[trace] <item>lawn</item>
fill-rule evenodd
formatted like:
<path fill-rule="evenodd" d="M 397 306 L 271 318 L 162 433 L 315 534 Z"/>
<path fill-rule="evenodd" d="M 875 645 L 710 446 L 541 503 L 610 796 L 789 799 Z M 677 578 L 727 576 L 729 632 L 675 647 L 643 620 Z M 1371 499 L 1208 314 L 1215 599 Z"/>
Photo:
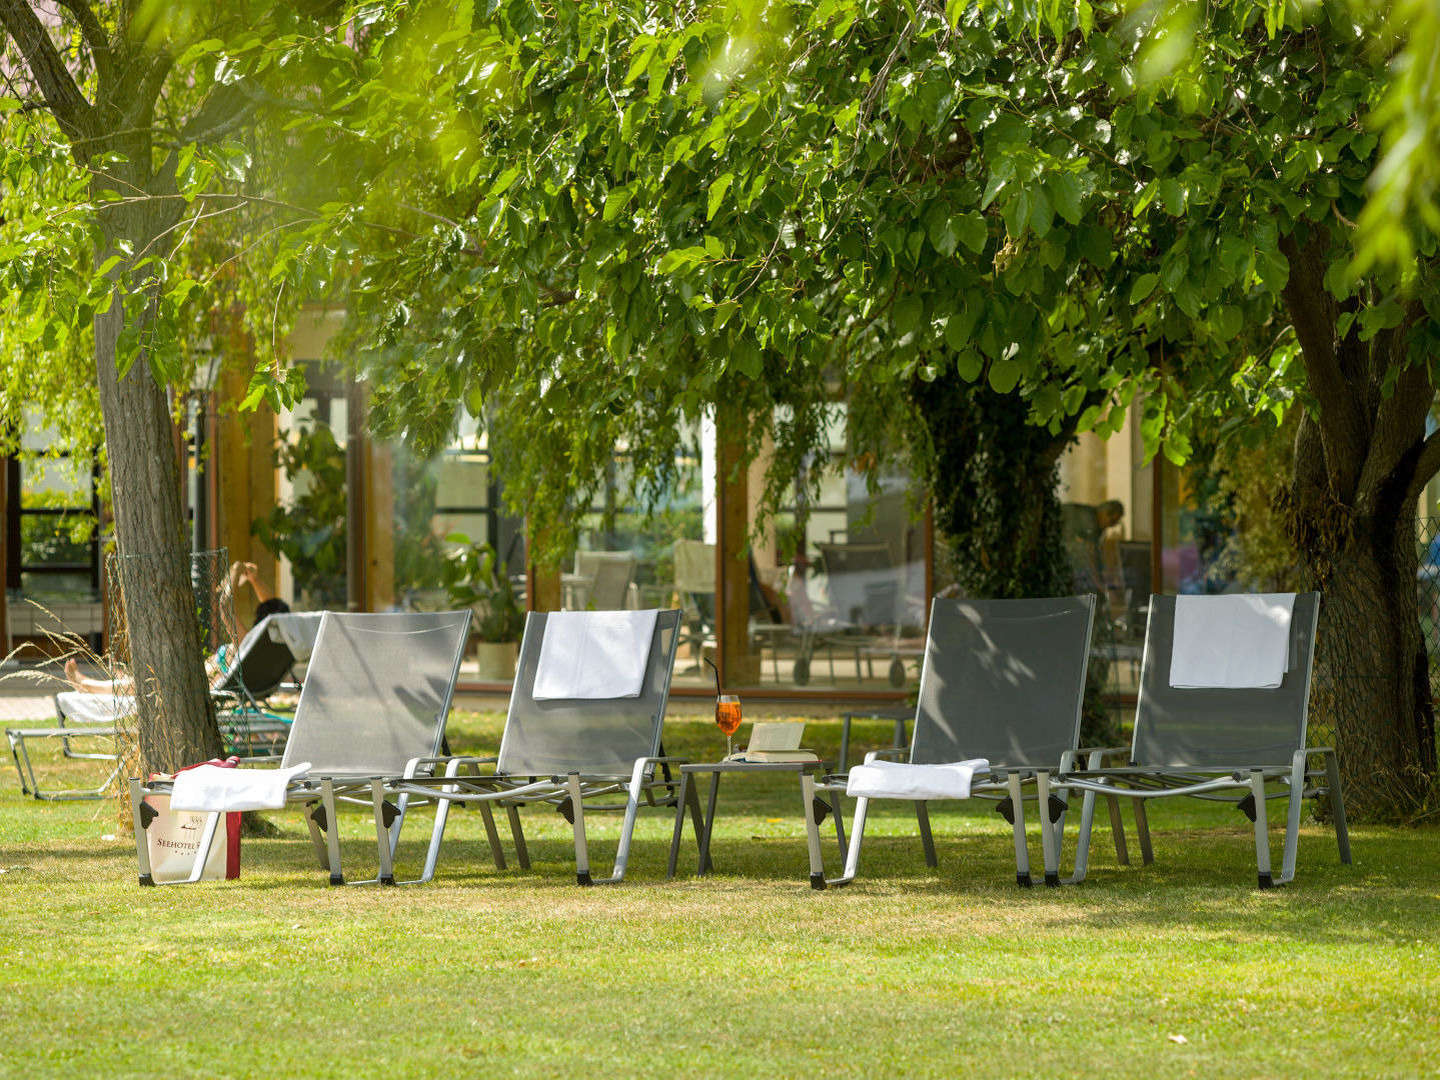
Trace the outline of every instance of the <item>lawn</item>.
<path fill-rule="evenodd" d="M 494 870 L 475 811 L 454 813 L 438 881 L 425 887 L 332 889 L 314 864 L 299 813 L 275 814 L 282 838 L 245 842 L 241 881 L 142 891 L 136 884 L 133 851 L 111 804 L 38 804 L 22 798 L 11 771 L 0 785 L 0 1021 L 8 1035 L 0 1076 L 351 1076 L 546 1075 L 923 1076 L 1397 1076 L 1433 1075 L 1440 1048 L 1440 832 L 1353 828 L 1354 866 L 1340 866 L 1329 828 L 1306 826 L 1295 885 L 1256 892 L 1250 824 L 1233 809 L 1194 802 L 1151 809 L 1157 864 L 1121 868 L 1098 822 L 1090 879 L 1082 887 L 1017 889 L 1007 825 L 985 803 L 933 813 L 941 867 L 925 868 L 909 813 L 881 808 L 872 818 L 860 883 L 820 894 L 808 888 L 798 793 L 791 779 L 730 779 L 722 789 L 713 878 L 664 881 L 669 812 L 643 814 L 626 883 L 584 890 L 574 885 L 568 824 L 548 808 L 526 816 L 533 870 Z M 667 720 L 668 751 L 712 758 L 721 739 L 701 716 Z M 468 712 L 451 721 L 456 752 L 494 752 L 502 717 Z M 374 870 L 370 822 L 356 813 L 342 821 L 347 871 Z M 428 834 L 429 810 L 419 809 L 408 826 L 399 870 L 414 874 Z M 594 868 L 606 872 L 618 822 L 592 816 Z M 833 750 L 840 725 L 813 721 L 809 743 Z M 859 749 L 886 741 L 889 724 L 857 725 Z M 695 865 L 688 831 L 681 870 Z"/>

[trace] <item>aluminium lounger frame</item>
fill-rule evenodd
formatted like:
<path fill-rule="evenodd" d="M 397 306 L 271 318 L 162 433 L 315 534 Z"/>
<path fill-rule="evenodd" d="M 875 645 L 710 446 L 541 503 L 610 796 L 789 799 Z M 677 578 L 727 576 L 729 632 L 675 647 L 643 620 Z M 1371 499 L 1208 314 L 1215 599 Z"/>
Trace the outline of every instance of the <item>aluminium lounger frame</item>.
<path fill-rule="evenodd" d="M 464 612 L 364 614 L 325 612 L 283 764 L 292 765 L 292 755 L 312 754 L 310 728 L 317 729 L 313 740 L 321 744 L 334 734 L 340 722 L 327 714 L 325 704 L 308 705 L 332 691 L 327 666 L 329 648 L 343 649 L 352 634 L 361 630 L 401 637 L 427 632 L 451 636 L 439 642 L 450 650 L 431 659 L 445 661 L 446 671 L 434 663 L 430 689 L 440 688 L 422 715 L 430 717 L 428 731 L 417 731 L 419 716 L 411 714 L 411 730 L 394 735 L 396 744 L 404 736 L 426 740 L 425 751 L 408 757 L 400 768 L 326 767 L 322 761 L 307 778 L 291 782 L 285 804 L 303 803 L 307 826 L 320 868 L 328 871 L 331 886 L 346 884 L 340 861 L 337 812 L 341 802 L 365 806 L 373 812 L 380 850 L 392 853 L 398 843 L 410 797 L 402 797 L 396 806 L 371 799 L 377 777 L 415 777 L 450 759 L 439 754 L 466 644 L 472 613 Z M 129 781 L 140 884 L 163 884 L 153 878 L 145 834 L 154 813 L 143 800 L 147 794 L 169 795 L 173 780 L 144 781 L 134 778 Z M 222 813 L 210 813 L 190 881 L 199 881 Z M 371 751 L 366 742 L 347 730 L 343 738 L 361 758 Z M 382 736 L 398 732 L 403 720 L 382 718 Z M 384 874 L 354 884 L 390 883 Z M 416 741 L 399 753 L 423 749 Z M 320 721 L 308 720 L 317 712 L 323 715 Z M 384 749 L 394 754 L 396 745 Z"/>
<path fill-rule="evenodd" d="M 1047 867 L 1057 859 L 1068 804 L 1063 797 L 1051 800 L 1038 781 L 1048 769 L 1066 767 L 1077 753 L 1078 740 L 1093 621 L 1095 598 L 1089 595 L 1041 600 L 953 600 L 937 597 L 933 602 L 912 741 L 908 748 L 873 751 L 865 756 L 866 765 L 882 757 L 914 755 L 917 741 L 926 757 L 973 754 L 973 743 L 968 749 L 942 729 L 947 711 L 964 712 L 964 707 L 946 689 L 941 650 L 958 646 L 955 641 L 938 641 L 937 634 L 974 631 L 974 640 L 964 642 L 963 662 L 976 658 L 968 646 L 988 640 L 983 629 L 985 618 L 1083 618 L 1085 624 L 1067 675 L 1073 680 L 1064 697 L 1066 733 L 1050 732 L 1050 749 L 1059 750 L 1054 763 L 1011 758 L 992 766 L 987 775 L 977 775 L 971 790 L 976 797 L 995 799 L 1012 826 L 1017 884 L 1025 888 L 1032 884 L 1023 805 L 1028 794 L 1046 808 L 1039 829 Z M 812 880 L 813 888 L 846 885 L 857 876 L 869 798 L 858 797 L 843 872 L 838 878 Z M 820 778 L 802 777 L 807 809 L 807 837 L 813 860 L 820 852 L 819 822 L 815 820 L 813 796 L 817 791 L 844 791 L 847 779 L 843 774 Z M 926 862 L 932 868 L 937 862 L 926 800 L 913 800 Z M 1112 816 L 1120 858 L 1126 858 L 1118 815 Z M 1046 885 L 1059 885 L 1058 873 L 1046 872 Z M 971 674 L 984 678 L 982 663 Z M 973 731 L 959 738 L 974 738 Z"/>
<path fill-rule="evenodd" d="M 683 612 L 672 609 L 658 612 L 640 698 L 536 702 L 532 693 L 548 613 L 531 612 L 527 619 L 501 750 L 497 758 L 452 758 L 443 777 L 375 780 L 373 800 L 379 813 L 388 795 L 433 797 L 437 802 L 435 822 L 421 877 L 402 884 L 428 883 L 435 875 L 451 802 L 476 804 L 486 813 L 487 838 L 498 870 L 506 865 L 488 809 L 491 803 L 506 809 L 521 869 L 530 867 L 518 808 L 545 802 L 558 808 L 572 823 L 577 883 L 583 886 L 620 883 L 626 873 L 636 818 L 641 805 L 673 808 L 678 784 L 668 770 L 686 759 L 665 756 L 660 742 L 671 677 L 681 635 Z M 591 874 L 585 816 L 598 810 L 624 813 L 614 865 L 608 878 L 596 878 Z M 595 753 L 596 747 L 576 751 L 584 736 L 578 729 L 567 736 L 556 735 L 557 724 L 582 724 L 593 718 L 591 737 L 615 742 L 604 750 L 609 766 L 581 761 L 576 754 Z M 393 879 L 393 851 L 380 844 L 381 876 Z M 623 793 L 624 802 L 586 809 L 585 801 Z M 698 831 L 701 808 L 692 786 L 688 803 Z M 496 772 L 480 773 L 480 765 L 495 765 Z"/>
<path fill-rule="evenodd" d="M 1187 796 L 1230 802 L 1253 821 L 1258 888 L 1266 889 L 1293 881 L 1295 875 L 1301 807 L 1305 799 L 1324 795 L 1330 806 L 1341 863 L 1350 864 L 1351 856 L 1338 764 L 1334 748 L 1305 746 L 1320 596 L 1314 592 L 1296 595 L 1290 630 L 1290 662 L 1280 688 L 1273 690 L 1178 690 L 1168 686 L 1175 606 L 1175 597 L 1151 596 L 1133 741 L 1128 750 L 1129 766 L 1102 770 L 1093 759 L 1083 771 L 1061 770 L 1052 781 L 1047 774 L 1039 782 L 1048 789 L 1083 791 L 1084 797 L 1072 884 L 1082 882 L 1086 876 L 1095 795 L 1134 799 L 1142 844 L 1150 844 L 1142 806 L 1151 798 Z M 1175 762 L 1182 749 L 1168 743 L 1162 725 L 1167 709 L 1174 713 L 1197 712 L 1219 702 L 1221 715 L 1228 701 L 1238 710 L 1282 712 L 1281 722 L 1293 727 L 1284 745 L 1231 746 L 1228 755 L 1244 755 L 1244 760 L 1220 761 L 1228 752 L 1217 749 L 1212 761 Z M 1274 875 L 1268 834 L 1267 799 L 1288 799 L 1285 836 L 1280 875 Z M 1168 756 L 1170 762 L 1146 764 L 1145 759 Z M 1278 781 L 1284 789 L 1267 791 L 1267 785 Z M 1317 769 L 1310 766 L 1314 757 L 1323 762 Z M 1058 871 L 1058 862 L 1046 866 Z"/>

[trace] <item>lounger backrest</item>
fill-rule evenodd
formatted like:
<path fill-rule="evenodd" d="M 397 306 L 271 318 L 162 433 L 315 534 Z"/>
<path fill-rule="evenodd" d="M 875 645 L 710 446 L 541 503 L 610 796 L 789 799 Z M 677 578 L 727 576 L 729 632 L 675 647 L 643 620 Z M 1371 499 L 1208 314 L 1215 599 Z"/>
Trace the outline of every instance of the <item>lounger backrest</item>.
<path fill-rule="evenodd" d="M 283 766 L 310 761 L 312 776 L 399 775 L 410 759 L 438 754 L 469 631 L 470 611 L 368 614 L 325 612 L 284 754 Z"/>
<path fill-rule="evenodd" d="M 534 700 L 533 691 L 548 615 L 537 611 L 528 615 L 496 771 L 511 776 L 547 776 L 577 772 L 592 776 L 629 776 L 636 758 L 658 755 L 678 637 L 681 611 L 669 610 L 658 613 L 640 696 L 635 698 Z"/>
<path fill-rule="evenodd" d="M 957 600 L 937 598 L 932 603 L 911 751 L 912 762 L 931 764 L 983 757 L 996 767 L 1057 766 L 1062 753 L 1077 746 L 1094 608 L 1093 595 L 1057 598 L 1004 600 Z"/>
<path fill-rule="evenodd" d="M 1270 689 L 1177 689 L 1169 686 L 1176 601 L 1174 596 L 1151 596 L 1131 758 L 1136 765 L 1163 767 L 1206 766 L 1290 765 L 1293 752 L 1304 745 L 1319 598 L 1319 593 L 1296 594 L 1291 623 L 1288 669 L 1279 688 Z"/>
<path fill-rule="evenodd" d="M 247 635 L 233 664 L 215 690 L 247 693 L 256 698 L 263 698 L 274 692 L 288 675 L 295 663 L 294 655 L 285 643 L 273 639 L 268 632 L 268 622 L 274 616 L 268 616 Z"/>

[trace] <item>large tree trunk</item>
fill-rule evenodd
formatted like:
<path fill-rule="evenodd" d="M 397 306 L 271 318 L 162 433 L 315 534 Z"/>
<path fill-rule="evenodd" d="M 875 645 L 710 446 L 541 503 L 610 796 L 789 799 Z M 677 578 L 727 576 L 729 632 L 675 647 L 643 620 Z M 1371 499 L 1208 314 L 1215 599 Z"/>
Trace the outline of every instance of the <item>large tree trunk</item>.
<path fill-rule="evenodd" d="M 1076 592 L 1076 579 L 1067 554 L 1058 493 L 1058 459 L 1075 435 L 1068 428 L 1057 435 L 1028 423 L 1029 404 L 1017 395 L 1002 395 L 983 384 L 969 384 L 952 374 L 930 382 L 915 381 L 910 390 L 929 444 L 922 458 L 931 469 L 928 478 L 935 506 L 935 528 L 949 548 L 957 584 L 968 595 L 998 598 L 1053 597 Z M 1112 745 L 1118 734 L 1103 700 L 1109 666 L 1101 656 L 1091 654 L 1081 738 L 1084 745 Z M 1097 609 L 1097 639 L 1110 631 L 1103 594 Z"/>
<path fill-rule="evenodd" d="M 1287 498 L 1288 524 L 1308 578 L 1323 593 L 1311 722 L 1316 736 L 1336 741 L 1348 812 L 1360 820 L 1387 821 L 1412 819 L 1432 795 L 1436 769 L 1435 723 L 1417 599 L 1418 546 L 1415 506 L 1424 485 L 1440 465 L 1440 438 L 1426 435 L 1426 422 L 1436 396 L 1426 361 L 1407 365 L 1410 330 L 1427 313 L 1414 304 L 1399 325 L 1362 340 L 1357 317 L 1340 332 L 1342 307 L 1325 288 L 1325 274 L 1337 242 L 1322 225 L 1306 236 L 1281 239 L 1290 269 L 1283 297 L 1301 348 L 1315 408 L 1304 415 L 1297 431 L 1293 481 Z M 1352 317 L 1361 310 L 1359 298 L 1344 305 Z"/>
<path fill-rule="evenodd" d="M 116 363 L 117 343 L 127 316 L 119 273 L 111 309 L 95 317 L 96 366 L 109 462 L 128 641 L 138 707 L 142 770 L 166 772 L 220 755 L 222 748 L 203 664 L 199 622 L 191 582 L 173 427 L 165 395 L 155 382 L 143 356 L 120 378 Z M 141 251 L 160 229 L 143 217 L 129 238 L 134 251 Z"/>
<path fill-rule="evenodd" d="M 1294 526 L 1307 579 L 1323 593 L 1312 699 L 1310 744 L 1336 746 L 1348 812 L 1361 820 L 1406 820 L 1422 807 L 1436 769 L 1434 712 L 1429 681 L 1429 662 L 1419 620 L 1417 572 L 1419 566 L 1415 504 L 1404 476 L 1390 479 L 1396 490 L 1388 497 L 1358 499 L 1368 512 L 1349 514 L 1314 498 L 1297 500 Z M 1306 418 L 1296 448 L 1315 455 L 1319 440 L 1305 437 L 1313 422 Z M 1296 460 L 1297 479 L 1315 475 L 1315 462 Z"/>

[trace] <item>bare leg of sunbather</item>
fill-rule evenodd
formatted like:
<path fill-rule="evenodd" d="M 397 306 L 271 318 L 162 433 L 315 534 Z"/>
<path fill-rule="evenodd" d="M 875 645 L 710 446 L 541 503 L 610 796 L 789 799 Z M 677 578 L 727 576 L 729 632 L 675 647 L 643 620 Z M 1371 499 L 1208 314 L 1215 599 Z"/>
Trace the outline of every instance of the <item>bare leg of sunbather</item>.
<path fill-rule="evenodd" d="M 80 673 L 76 659 L 72 658 L 64 664 L 64 671 L 67 679 L 76 691 L 94 694 L 128 694 L 133 692 L 133 681 L 126 677 L 113 680 L 101 680 L 88 678 Z"/>

